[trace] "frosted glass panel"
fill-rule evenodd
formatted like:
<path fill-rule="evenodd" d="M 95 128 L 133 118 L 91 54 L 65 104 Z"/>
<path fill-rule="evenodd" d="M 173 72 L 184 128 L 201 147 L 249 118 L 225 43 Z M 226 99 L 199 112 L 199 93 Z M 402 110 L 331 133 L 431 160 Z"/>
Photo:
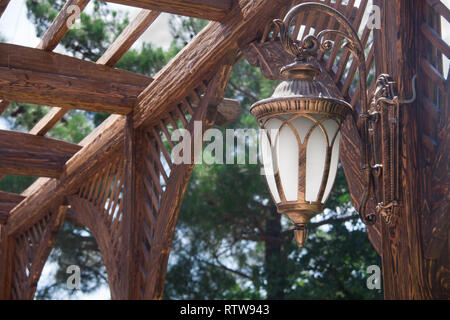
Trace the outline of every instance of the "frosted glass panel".
<path fill-rule="evenodd" d="M 332 149 L 332 153 L 330 167 L 329 175 L 324 195 L 321 203 L 325 203 L 331 191 L 334 184 L 335 179 L 337 172 L 338 165 L 339 159 L 339 154 L 340 138 L 341 136 L 340 131 L 337 136 L 334 144 Z"/>
<path fill-rule="evenodd" d="M 280 131 L 279 141 L 277 141 L 278 145 L 277 151 L 280 175 L 281 180 L 284 193 L 287 201 L 297 201 L 298 197 L 298 144 L 296 136 L 294 132 L 290 127 L 286 125 Z"/>
<path fill-rule="evenodd" d="M 300 138 L 302 144 L 303 144 L 306 136 L 312 126 L 313 126 L 314 122 L 311 120 L 302 116 L 291 121 L 291 124 L 295 127 Z"/>
<path fill-rule="evenodd" d="M 270 137 L 270 141 L 275 141 L 276 137 L 276 133 L 282 123 L 279 119 L 273 119 L 268 122 L 266 126 L 266 130 L 261 130 L 260 148 L 264 169 L 265 176 L 271 193 L 273 198 L 276 203 L 280 203 L 281 202 L 279 194 L 277 190 L 274 174 L 275 165 L 272 160 L 275 159 L 275 148 L 272 149 L 269 141 L 268 137 Z"/>
<path fill-rule="evenodd" d="M 336 133 L 339 129 L 339 127 L 335 120 L 327 120 L 322 123 L 322 124 L 326 131 L 329 139 L 329 144 L 331 147 L 332 141 Z"/>
<path fill-rule="evenodd" d="M 320 127 L 316 127 L 313 131 L 310 137 L 307 145 L 306 166 L 306 181 L 305 200 L 308 201 L 313 202 L 318 200 L 318 193 L 319 193 L 325 165 L 326 155 L 326 140 L 325 135 Z"/>

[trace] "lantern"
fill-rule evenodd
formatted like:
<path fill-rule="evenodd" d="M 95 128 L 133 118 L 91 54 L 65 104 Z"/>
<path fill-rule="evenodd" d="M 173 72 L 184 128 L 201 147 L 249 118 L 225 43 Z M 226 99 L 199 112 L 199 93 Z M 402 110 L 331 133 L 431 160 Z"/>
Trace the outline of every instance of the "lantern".
<path fill-rule="evenodd" d="M 320 69 L 312 64 L 305 61 L 285 67 L 281 73 L 289 79 L 277 87 L 271 98 L 260 101 L 254 104 L 251 109 L 251 114 L 257 118 L 261 125 L 260 150 L 264 166 L 264 171 L 272 197 L 278 208 L 278 212 L 286 215 L 295 223 L 295 233 L 298 244 L 302 246 L 306 237 L 306 225 L 311 218 L 323 210 L 323 205 L 326 201 L 331 191 L 337 172 L 339 156 L 340 128 L 347 114 L 351 112 L 351 107 L 347 102 L 331 97 L 326 87 L 314 78 L 320 73 Z"/>

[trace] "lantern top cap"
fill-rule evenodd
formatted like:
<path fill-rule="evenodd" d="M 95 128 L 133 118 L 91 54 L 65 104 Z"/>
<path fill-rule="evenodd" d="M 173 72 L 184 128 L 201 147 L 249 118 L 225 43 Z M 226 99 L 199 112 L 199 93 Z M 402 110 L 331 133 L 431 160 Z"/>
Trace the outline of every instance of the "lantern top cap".
<path fill-rule="evenodd" d="M 313 64 L 309 62 L 297 60 L 293 63 L 285 66 L 280 70 L 281 75 L 286 77 L 290 80 L 299 79 L 306 79 L 313 80 L 316 76 L 320 74 L 321 70 Z"/>

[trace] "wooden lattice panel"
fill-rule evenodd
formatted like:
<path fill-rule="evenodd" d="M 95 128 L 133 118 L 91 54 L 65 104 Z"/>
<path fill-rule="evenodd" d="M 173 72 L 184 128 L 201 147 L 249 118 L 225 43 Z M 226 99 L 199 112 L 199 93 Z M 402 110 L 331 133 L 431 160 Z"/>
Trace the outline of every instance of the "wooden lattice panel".
<path fill-rule="evenodd" d="M 11 278 L 11 299 L 32 299 L 34 295 L 42 269 L 53 246 L 56 240 L 56 236 L 64 217 L 65 208 L 63 207 L 59 210 L 53 210 L 49 211 L 37 222 L 24 231 L 17 235 L 12 240 L 13 251 L 12 264 L 13 268 Z"/>
<path fill-rule="evenodd" d="M 151 253 L 155 243 L 154 237 L 156 229 L 163 227 L 158 222 L 162 208 L 166 206 L 168 201 L 175 203 L 180 200 L 167 195 L 172 193 L 173 187 L 180 183 L 174 175 L 174 171 L 184 166 L 183 164 L 174 164 L 171 156 L 174 145 L 171 138 L 173 130 L 183 129 L 188 130 L 192 135 L 193 127 L 193 119 L 196 119 L 195 114 L 199 112 L 199 106 L 202 94 L 205 93 L 203 84 L 201 87 L 191 91 L 187 96 L 161 119 L 143 130 L 142 138 L 141 157 L 142 166 L 140 175 L 143 187 L 142 193 L 141 206 L 139 209 L 141 225 L 140 238 L 138 242 L 138 250 L 142 253 L 138 256 L 142 257 L 138 268 L 138 281 L 139 285 L 137 289 L 138 298 L 143 298 L 148 297 L 149 282 L 152 280 L 149 276 L 152 270 L 151 257 Z M 193 167 L 189 164 L 189 168 Z"/>

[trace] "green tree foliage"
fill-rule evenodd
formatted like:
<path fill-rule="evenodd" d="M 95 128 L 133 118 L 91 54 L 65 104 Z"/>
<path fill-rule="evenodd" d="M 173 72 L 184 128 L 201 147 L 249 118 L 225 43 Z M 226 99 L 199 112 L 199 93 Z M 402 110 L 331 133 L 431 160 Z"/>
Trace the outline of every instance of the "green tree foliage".
<path fill-rule="evenodd" d="M 343 172 L 339 170 L 336 185 L 326 205 L 327 210 L 310 224 L 308 240 L 304 249 L 298 249 L 293 240 L 290 222 L 277 213 L 266 187 L 259 165 L 215 165 L 197 165 L 187 189 L 178 222 L 167 274 L 164 298 L 172 299 L 381 299 L 381 292 L 367 290 L 365 271 L 368 265 L 380 264 L 379 258 L 369 243 L 366 233 L 350 203 L 350 199 Z M 75 264 L 82 266 L 82 292 L 89 292 L 106 283 L 104 267 L 96 244 L 86 228 L 65 223 L 49 261 L 58 265 L 53 284 L 39 287 L 37 298 L 56 298 L 69 293 L 65 287 L 67 265 Z M 101 2 L 96 1 L 93 13 L 83 13 L 79 25 L 64 38 L 62 45 L 66 51 L 85 59 L 97 60 L 128 22 L 128 17 L 114 12 Z M 175 16 L 170 24 L 174 41 L 167 51 L 144 43 L 139 50 L 130 50 L 117 65 L 121 68 L 151 76 L 157 72 L 206 25 L 206 21 Z M 265 79 L 259 70 L 250 66 L 244 59 L 234 67 L 226 94 L 239 100 L 242 107 L 242 116 L 226 128 L 257 129 L 257 123 L 248 111 L 251 103 L 270 96 L 278 82 Z M 49 134 L 76 143 L 104 119 L 106 115 L 73 110 Z M 43 34 L 63 4 L 64 0 L 27 0 L 29 18 L 35 23 L 39 37 Z M 29 129 L 46 111 L 45 107 L 25 105 L 9 107 L 7 117 L 15 129 Z M 20 192 L 21 185 L 10 182 L 15 192 Z M 9 181 L 18 177 L 8 177 Z"/>

